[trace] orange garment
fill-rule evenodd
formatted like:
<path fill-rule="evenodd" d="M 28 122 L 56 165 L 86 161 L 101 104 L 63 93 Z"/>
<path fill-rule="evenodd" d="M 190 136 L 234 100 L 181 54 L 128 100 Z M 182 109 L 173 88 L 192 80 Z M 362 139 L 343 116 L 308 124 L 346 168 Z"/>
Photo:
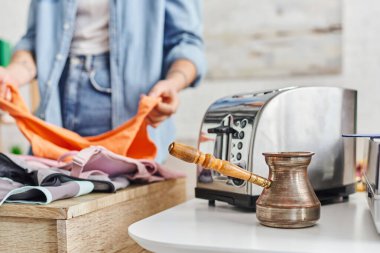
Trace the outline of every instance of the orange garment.
<path fill-rule="evenodd" d="M 68 151 L 81 150 L 92 145 L 97 145 L 102 146 L 115 153 L 126 156 L 138 159 L 154 159 L 157 151 L 155 143 L 148 137 L 146 117 L 157 104 L 159 99 L 146 96 L 141 98 L 136 116 L 131 119 L 120 126 L 108 132 L 95 136 L 87 137 L 83 137 L 74 132 L 48 123 L 36 117 L 30 112 L 16 87 L 8 84 L 12 95 L 11 101 L 0 98 L 0 109 L 9 113 L 16 121 L 18 127 L 28 140 L 31 143 L 33 154 L 37 156 L 53 159 L 57 159 Z"/>

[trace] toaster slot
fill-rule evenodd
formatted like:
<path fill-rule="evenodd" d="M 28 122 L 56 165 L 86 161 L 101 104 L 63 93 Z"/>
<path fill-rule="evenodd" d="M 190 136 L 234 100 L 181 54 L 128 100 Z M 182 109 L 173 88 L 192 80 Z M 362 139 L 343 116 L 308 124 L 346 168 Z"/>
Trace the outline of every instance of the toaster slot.
<path fill-rule="evenodd" d="M 252 129 L 252 122 L 244 117 L 232 117 L 232 115 L 226 115 L 220 123 L 220 125 L 214 126 L 206 130 L 208 133 L 216 135 L 215 139 L 213 155 L 220 159 L 227 160 L 246 170 L 247 167 L 249 143 Z M 214 181 L 225 182 L 225 184 L 234 187 L 241 187 L 246 186 L 246 182 L 236 178 L 225 176 L 213 170 L 211 174 Z"/>
<path fill-rule="evenodd" d="M 221 122 L 219 126 L 212 128 L 208 128 L 207 132 L 212 134 L 216 134 L 214 149 L 214 153 L 213 155 L 217 158 L 230 161 L 231 159 L 231 142 L 232 136 L 238 132 L 232 127 L 233 118 L 232 120 L 232 115 L 227 115 Z M 228 181 L 228 177 L 221 174 L 215 171 L 212 171 L 212 176 L 214 180 L 219 181 Z"/>
<path fill-rule="evenodd" d="M 231 159 L 231 144 L 232 136 L 238 134 L 238 131 L 232 127 L 233 122 L 232 115 L 228 115 L 222 120 L 221 125 L 213 128 L 211 128 L 207 129 L 208 133 L 216 134 L 216 139 L 215 143 L 214 156 L 217 158 L 230 161 Z"/>
<path fill-rule="evenodd" d="M 213 155 L 217 158 L 222 159 L 223 155 L 223 135 L 218 134 L 215 139 L 214 153 Z M 218 172 L 213 170 L 211 170 L 211 173 L 214 180 L 219 181 L 224 181 L 228 179 L 226 178 L 228 177 L 224 176 Z"/>

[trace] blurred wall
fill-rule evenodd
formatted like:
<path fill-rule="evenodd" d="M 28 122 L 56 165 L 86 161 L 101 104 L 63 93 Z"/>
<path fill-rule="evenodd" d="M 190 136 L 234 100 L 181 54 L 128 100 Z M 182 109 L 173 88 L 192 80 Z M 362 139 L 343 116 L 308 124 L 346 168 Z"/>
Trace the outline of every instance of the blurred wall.
<path fill-rule="evenodd" d="M 176 116 L 178 130 L 177 134 L 178 139 L 194 141 L 197 137 L 203 115 L 209 105 L 218 98 L 236 93 L 298 85 L 331 85 L 357 89 L 359 93 L 358 114 L 358 131 L 363 132 L 380 132 L 380 119 L 376 116 L 377 109 L 380 109 L 380 101 L 379 97 L 380 91 L 380 12 L 380 1 L 374 0 L 361 1 L 357 0 L 347 0 L 335 1 L 342 8 L 338 18 L 342 19 L 341 48 L 341 61 L 336 66 L 337 70 L 332 74 L 325 74 L 328 72 L 309 73 L 309 75 L 293 76 L 292 75 L 275 77 L 249 77 L 245 75 L 230 77 L 217 76 L 212 79 L 206 79 L 199 88 L 185 90 L 181 95 L 181 105 Z M 0 10 L 0 37 L 7 39 L 12 42 L 16 41 L 25 29 L 26 16 L 28 0 L 2 0 L 2 6 Z M 204 0 L 206 8 L 204 15 L 209 20 L 218 16 L 218 9 L 208 7 L 215 4 L 215 0 Z M 221 15 L 218 29 L 222 29 L 223 25 L 232 24 L 226 16 Z M 247 22 L 258 21 L 253 15 L 247 15 L 238 22 Z M 331 3 L 331 0 L 315 1 L 307 1 L 316 5 L 322 2 Z M 208 58 L 212 63 L 210 67 L 215 66 L 214 59 Z M 225 1 L 216 1 L 221 5 Z M 281 4 L 287 1 L 276 1 Z M 222 64 L 224 59 L 218 59 Z M 294 3 L 296 1 L 292 0 L 288 2 Z M 289 53 L 286 57 L 292 57 Z M 265 15 L 261 18 L 266 19 Z M 215 70 L 211 69 L 210 73 Z"/>
<path fill-rule="evenodd" d="M 358 90 L 358 132 L 380 132 L 380 118 L 375 114 L 380 108 L 380 101 L 379 97 L 380 91 L 380 28 L 380 1 L 374 0 L 369 0 L 364 2 L 357 0 L 344 0 L 342 3 L 342 68 L 340 73 L 334 74 L 326 74 L 279 77 L 253 78 L 242 78 L 208 79 L 197 89 L 188 89 L 181 94 L 181 106 L 177 114 L 176 119 L 178 127 L 178 139 L 196 139 L 203 115 L 209 105 L 218 98 L 240 92 L 248 92 L 266 89 L 278 88 L 287 86 L 304 85 L 338 86 L 350 88 Z M 220 16 L 221 22 L 227 22 L 224 16 Z M 322 1 L 314 1 L 315 5 Z M 250 20 L 250 16 L 246 16 L 246 20 Z M 219 60 L 223 62 L 224 58 Z"/>
<path fill-rule="evenodd" d="M 316 0 L 223 0 L 223 4 L 218 0 L 205 0 L 204 5 L 204 31 L 207 50 L 207 56 L 209 68 L 208 77 L 213 79 L 234 78 L 274 77 L 308 75 L 332 74 L 341 73 L 342 33 L 342 0 L 322 0 L 315 4 Z"/>
<path fill-rule="evenodd" d="M 0 23 L 0 38 L 5 39 L 12 43 L 12 44 L 16 43 L 19 38 L 24 32 L 26 27 L 28 6 L 29 6 L 30 0 L 1 0 L 0 17 L 1 22 Z"/>

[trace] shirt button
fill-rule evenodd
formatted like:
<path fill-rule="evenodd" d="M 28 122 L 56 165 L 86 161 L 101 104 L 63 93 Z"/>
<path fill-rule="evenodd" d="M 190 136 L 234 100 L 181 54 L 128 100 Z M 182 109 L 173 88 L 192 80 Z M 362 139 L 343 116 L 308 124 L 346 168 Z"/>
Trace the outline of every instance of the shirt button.
<path fill-rule="evenodd" d="M 69 23 L 65 23 L 63 27 L 64 30 L 68 30 L 70 27 Z"/>
<path fill-rule="evenodd" d="M 51 80 L 48 80 L 46 83 L 46 84 L 48 87 L 51 86 Z"/>
<path fill-rule="evenodd" d="M 61 54 L 57 54 L 56 56 L 56 60 L 62 60 L 63 59 L 63 55 Z"/>

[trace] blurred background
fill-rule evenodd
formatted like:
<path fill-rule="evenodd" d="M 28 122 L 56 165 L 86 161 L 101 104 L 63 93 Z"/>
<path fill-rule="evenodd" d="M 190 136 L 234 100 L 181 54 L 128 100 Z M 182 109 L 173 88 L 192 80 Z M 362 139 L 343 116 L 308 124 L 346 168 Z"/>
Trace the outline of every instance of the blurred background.
<path fill-rule="evenodd" d="M 181 106 L 176 116 L 177 132 L 177 139 L 190 144 L 196 144 L 202 118 L 209 105 L 218 98 L 236 93 L 256 91 L 291 86 L 339 86 L 358 90 L 358 107 L 357 124 L 359 133 L 380 133 L 380 119 L 376 113 L 380 106 L 380 1 L 374 0 L 359 1 L 355 0 L 204 0 L 204 35 L 208 65 L 208 74 L 201 86 L 196 89 L 188 89 L 181 93 Z M 29 0 L 2 0 L 0 30 L 2 57 L 6 55 L 8 45 L 14 45 L 25 30 Z M 0 147 L 3 152 L 16 148 L 24 152 L 28 149 L 26 142 L 13 123 L 6 119 L 0 126 Z M 167 165 L 186 170 L 189 175 L 189 197 L 193 194 L 195 179 L 195 171 L 192 165 L 187 166 L 170 159 Z M 29 103 L 34 103 L 35 99 L 31 87 L 25 87 L 22 92 Z M 359 142 L 358 149 L 360 157 L 361 144 Z"/>

